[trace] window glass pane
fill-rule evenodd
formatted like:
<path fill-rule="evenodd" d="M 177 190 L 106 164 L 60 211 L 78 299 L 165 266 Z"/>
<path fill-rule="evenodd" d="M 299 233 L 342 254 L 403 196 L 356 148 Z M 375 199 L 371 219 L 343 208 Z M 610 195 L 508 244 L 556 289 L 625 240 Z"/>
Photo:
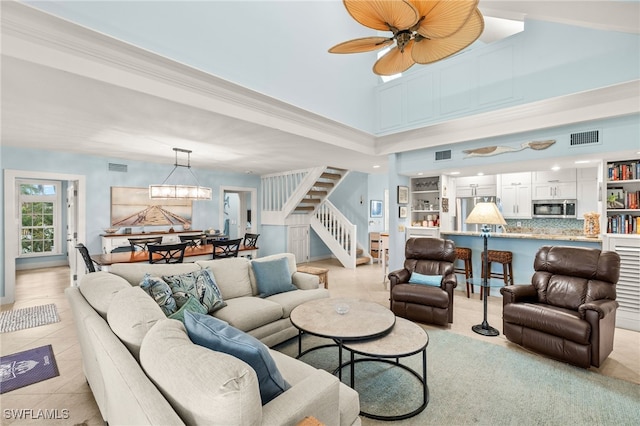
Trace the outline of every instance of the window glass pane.
<path fill-rule="evenodd" d="M 53 224 L 53 215 L 45 215 L 43 218 L 43 224 L 47 226 L 52 226 Z"/>
<path fill-rule="evenodd" d="M 20 185 L 20 193 L 24 195 L 56 195 L 56 185 L 52 184 L 26 184 L 24 183 Z"/>
<path fill-rule="evenodd" d="M 43 253 L 41 254 L 53 253 L 57 252 L 56 241 L 60 234 L 57 228 L 59 221 L 58 217 L 61 199 L 57 194 L 58 184 L 47 182 L 40 182 L 26 183 L 22 182 L 20 186 L 21 218 L 21 233 L 20 250 L 23 255 Z"/>
<path fill-rule="evenodd" d="M 21 244 L 22 248 L 21 252 L 24 254 L 31 253 L 33 252 L 32 246 L 30 241 L 23 241 Z"/>
<path fill-rule="evenodd" d="M 43 203 L 39 202 L 35 202 L 34 204 L 33 202 L 33 213 L 36 214 L 42 214 L 43 212 Z"/>
<path fill-rule="evenodd" d="M 23 215 L 22 218 L 22 226 L 32 226 L 33 224 L 33 219 L 31 215 Z"/>
<path fill-rule="evenodd" d="M 45 239 L 53 241 L 54 237 L 54 228 L 45 228 L 44 231 L 44 237 Z"/>

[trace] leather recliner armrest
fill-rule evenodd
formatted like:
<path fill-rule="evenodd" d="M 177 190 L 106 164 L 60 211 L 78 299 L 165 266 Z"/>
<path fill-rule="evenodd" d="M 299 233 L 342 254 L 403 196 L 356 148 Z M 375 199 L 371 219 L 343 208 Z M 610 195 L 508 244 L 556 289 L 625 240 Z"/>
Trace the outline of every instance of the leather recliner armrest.
<path fill-rule="evenodd" d="M 443 277 L 442 288 L 449 292 L 449 288 L 451 288 L 451 290 L 455 289 L 457 286 L 457 278 L 455 274 L 449 274 Z"/>
<path fill-rule="evenodd" d="M 404 269 L 400 269 L 402 270 L 397 270 L 390 273 L 389 273 L 388 277 L 391 283 L 391 286 L 402 283 L 404 283 L 408 282 L 410 278 L 410 274 L 408 270 Z"/>
<path fill-rule="evenodd" d="M 503 306 L 510 303 L 533 302 L 537 301 L 537 292 L 536 288 L 532 285 L 514 285 L 510 286 L 501 287 L 500 291 L 503 297 Z"/>
<path fill-rule="evenodd" d="M 618 301 L 606 299 L 602 299 L 583 304 L 578 308 L 581 318 L 585 318 L 586 312 L 588 310 L 592 310 L 597 312 L 600 320 L 602 319 L 611 313 L 615 313 L 616 310 L 619 305 Z"/>

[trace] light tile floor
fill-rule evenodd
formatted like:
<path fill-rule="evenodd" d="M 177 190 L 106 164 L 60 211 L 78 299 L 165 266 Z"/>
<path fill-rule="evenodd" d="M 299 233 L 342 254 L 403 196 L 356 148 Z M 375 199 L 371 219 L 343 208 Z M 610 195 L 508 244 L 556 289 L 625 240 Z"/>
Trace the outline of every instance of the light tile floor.
<path fill-rule="evenodd" d="M 49 344 L 53 347 L 61 376 L 0 395 L 1 424 L 26 425 L 30 424 L 43 425 L 102 425 L 103 423 L 96 404 L 82 372 L 81 355 L 70 309 L 63 292 L 69 284 L 69 269 L 64 267 L 17 272 L 16 301 L 13 305 L 3 305 L 1 310 L 14 309 L 55 302 L 61 320 L 59 323 L 8 333 L 0 334 L 0 354 L 5 355 Z M 388 291 L 383 281 L 382 268 L 378 265 L 363 265 L 353 270 L 343 268 L 334 260 L 310 262 L 309 266 L 328 267 L 331 297 L 350 297 L 373 301 L 388 307 Z M 614 350 L 602 367 L 591 371 L 640 384 L 640 333 L 617 328 L 614 345 Z M 457 291 L 454 306 L 454 323 L 446 327 L 425 326 L 426 329 L 439 328 L 517 350 L 524 350 L 508 341 L 503 335 L 496 337 L 484 337 L 472 332 L 470 326 L 482 322 L 483 306 L 477 293 L 468 300 L 464 291 Z M 491 325 L 501 330 L 501 298 L 489 297 L 488 320 Z M 38 410 L 46 410 L 61 418 L 68 409 L 69 418 L 44 420 L 28 418 L 38 416 Z M 23 412 L 23 419 L 16 419 L 16 415 L 22 408 Z M 473 363 L 473 354 L 469 354 L 469 362 Z"/>

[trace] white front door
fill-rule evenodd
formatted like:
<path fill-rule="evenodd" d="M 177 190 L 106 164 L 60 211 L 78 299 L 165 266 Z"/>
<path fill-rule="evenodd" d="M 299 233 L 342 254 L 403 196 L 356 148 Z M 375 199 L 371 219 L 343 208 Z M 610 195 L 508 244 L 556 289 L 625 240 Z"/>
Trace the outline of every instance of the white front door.
<path fill-rule="evenodd" d="M 79 254 L 76 248 L 78 241 L 76 226 L 77 228 L 77 181 L 68 181 L 67 196 L 66 195 L 67 207 L 67 249 L 70 273 L 71 286 L 76 286 L 80 277 L 80 274 L 84 274 L 84 261 L 78 262 Z"/>
<path fill-rule="evenodd" d="M 294 254 L 297 263 L 304 263 L 309 261 L 309 225 L 295 225 L 288 227 L 288 251 Z"/>

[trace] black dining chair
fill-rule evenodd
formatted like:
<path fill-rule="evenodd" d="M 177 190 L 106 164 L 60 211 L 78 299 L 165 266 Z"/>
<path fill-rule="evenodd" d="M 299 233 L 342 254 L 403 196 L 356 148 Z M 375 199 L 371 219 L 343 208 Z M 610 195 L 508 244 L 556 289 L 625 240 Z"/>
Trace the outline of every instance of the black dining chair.
<path fill-rule="evenodd" d="M 184 255 L 185 250 L 188 244 L 187 242 L 180 242 L 182 243 L 164 244 L 154 244 L 148 245 L 149 259 L 149 263 L 183 263 Z"/>
<path fill-rule="evenodd" d="M 221 241 L 213 241 L 213 253 L 212 258 L 215 259 L 237 257 L 242 239 L 238 239 L 229 240 Z"/>
<path fill-rule="evenodd" d="M 204 244 L 206 240 L 206 235 L 202 234 L 197 234 L 199 235 L 180 235 L 179 237 L 181 242 L 187 242 L 190 247 L 197 247 Z"/>
<path fill-rule="evenodd" d="M 147 251 L 149 245 L 159 244 L 162 243 L 163 236 L 153 237 L 131 238 L 127 238 L 133 250 L 138 250 Z"/>
<path fill-rule="evenodd" d="M 96 266 L 90 256 L 87 248 L 84 244 L 80 243 L 75 246 L 75 247 L 80 253 L 84 261 L 86 268 L 86 272 L 91 273 L 96 272 Z"/>
<path fill-rule="evenodd" d="M 246 247 L 257 247 L 257 241 L 260 234 L 246 233 L 245 233 L 244 237 L 243 246 Z"/>

